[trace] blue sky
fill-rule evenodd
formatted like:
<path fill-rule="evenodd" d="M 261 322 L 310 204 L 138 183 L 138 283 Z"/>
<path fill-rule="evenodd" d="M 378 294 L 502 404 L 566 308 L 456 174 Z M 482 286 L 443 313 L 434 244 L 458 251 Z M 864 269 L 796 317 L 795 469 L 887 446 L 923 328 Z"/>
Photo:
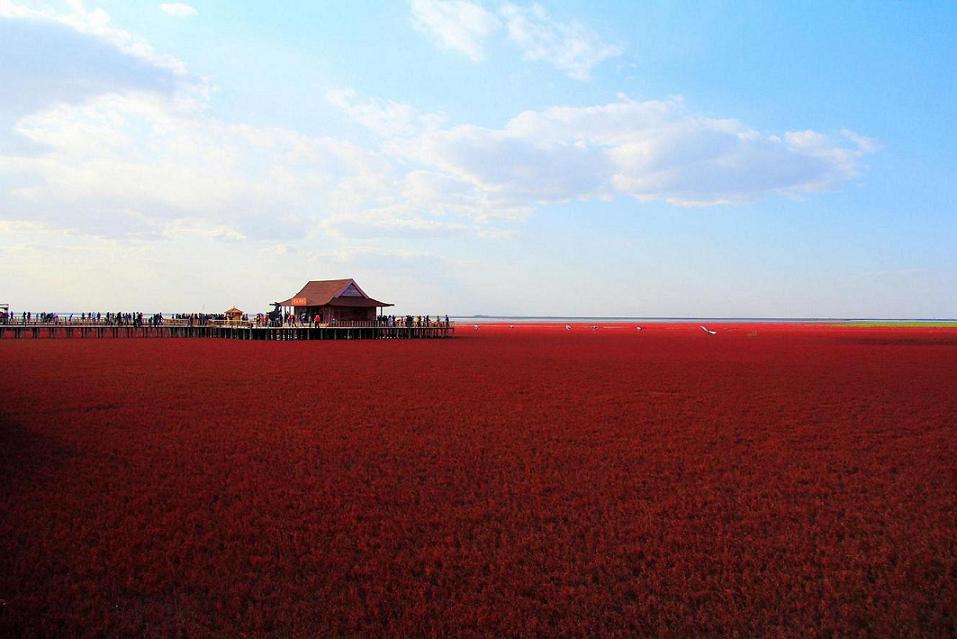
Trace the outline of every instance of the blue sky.
<path fill-rule="evenodd" d="M 218 310 L 234 304 L 255 311 L 294 292 L 306 280 L 354 276 L 370 294 L 396 302 L 401 312 L 699 316 L 957 317 L 957 123 L 957 9 L 952 3 L 580 2 L 545 3 L 451 1 L 282 3 L 38 2 L 0 0 L 0 299 L 21 310 L 70 309 Z"/>

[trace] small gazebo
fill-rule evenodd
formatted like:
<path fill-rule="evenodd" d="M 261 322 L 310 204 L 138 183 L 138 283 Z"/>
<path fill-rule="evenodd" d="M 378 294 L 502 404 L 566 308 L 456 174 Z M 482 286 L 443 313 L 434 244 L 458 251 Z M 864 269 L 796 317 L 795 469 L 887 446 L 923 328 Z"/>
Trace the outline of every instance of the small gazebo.
<path fill-rule="evenodd" d="M 239 309 L 234 306 L 224 312 L 227 321 L 233 322 L 237 322 L 242 320 L 245 312 Z"/>

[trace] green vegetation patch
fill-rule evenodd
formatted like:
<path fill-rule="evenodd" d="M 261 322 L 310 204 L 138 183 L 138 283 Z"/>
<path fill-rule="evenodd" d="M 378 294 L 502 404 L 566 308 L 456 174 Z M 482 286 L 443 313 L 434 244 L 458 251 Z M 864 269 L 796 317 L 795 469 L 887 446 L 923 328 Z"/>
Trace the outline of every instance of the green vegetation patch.
<path fill-rule="evenodd" d="M 845 322 L 837 324 L 833 324 L 833 326 L 869 328 L 957 328 L 957 321 L 896 321 L 885 320 L 881 321 L 873 321 Z"/>

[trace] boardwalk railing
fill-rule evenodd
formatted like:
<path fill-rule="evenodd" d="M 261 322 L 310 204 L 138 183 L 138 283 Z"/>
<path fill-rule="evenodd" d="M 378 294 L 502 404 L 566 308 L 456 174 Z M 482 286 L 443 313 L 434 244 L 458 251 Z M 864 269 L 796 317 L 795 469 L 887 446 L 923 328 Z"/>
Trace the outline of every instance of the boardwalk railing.
<path fill-rule="evenodd" d="M 275 325 L 271 324 L 261 324 L 251 320 L 205 320 L 174 318 L 163 318 L 158 324 L 146 318 L 140 323 L 122 321 L 94 320 L 75 318 L 57 318 L 50 320 L 24 319 L 19 316 L 4 320 L 0 318 L 0 326 L 43 327 L 120 327 L 143 328 L 172 327 L 234 327 L 259 328 L 263 327 L 288 328 L 455 328 L 455 321 L 433 320 L 409 323 L 398 317 L 394 323 L 374 321 L 338 321 L 316 324 L 309 322 L 293 321 Z"/>
<path fill-rule="evenodd" d="M 0 323 L 0 338 L 39 338 L 44 337 L 109 338 L 174 338 L 218 338 L 242 340 L 303 340 L 376 339 L 425 339 L 454 337 L 454 322 L 424 323 L 407 326 L 402 324 L 394 325 L 378 322 L 345 322 L 333 324 L 313 325 L 257 326 L 250 322 L 213 321 L 201 325 L 176 322 L 157 324 L 123 325 L 99 323 L 89 324 L 79 324 L 70 322 L 54 323 Z"/>
<path fill-rule="evenodd" d="M 311 322 L 300 322 L 296 321 L 283 324 L 282 327 L 293 328 L 308 328 L 312 327 L 327 328 L 455 328 L 455 321 L 428 321 L 414 322 L 409 324 L 402 320 L 397 319 L 394 323 L 390 323 L 374 321 L 338 321 L 326 323 L 321 323 L 317 325 Z M 259 326 L 252 321 L 247 324 L 254 326 Z"/>

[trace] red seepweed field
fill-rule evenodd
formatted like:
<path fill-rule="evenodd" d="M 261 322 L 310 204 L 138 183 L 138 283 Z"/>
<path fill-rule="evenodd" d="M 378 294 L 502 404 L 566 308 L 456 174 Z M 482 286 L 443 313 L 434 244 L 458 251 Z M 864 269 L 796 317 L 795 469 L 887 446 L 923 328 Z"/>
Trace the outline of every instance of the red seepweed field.
<path fill-rule="evenodd" d="M 957 329 L 855 328 L 814 325 L 714 325 L 714 336 L 694 325 L 584 325 L 460 326 L 454 341 L 246 342 L 184 339 L 0 340 L 0 634 L 7 636 L 549 636 L 955 636 L 957 624 Z"/>

